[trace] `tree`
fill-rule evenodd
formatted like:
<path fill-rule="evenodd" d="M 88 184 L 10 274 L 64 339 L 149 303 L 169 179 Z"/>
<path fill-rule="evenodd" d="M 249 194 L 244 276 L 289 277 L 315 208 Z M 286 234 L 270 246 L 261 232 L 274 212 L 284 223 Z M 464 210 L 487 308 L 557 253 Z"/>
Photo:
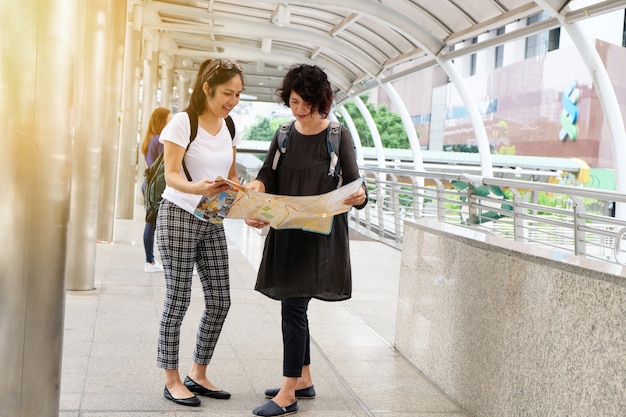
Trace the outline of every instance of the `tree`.
<path fill-rule="evenodd" d="M 406 133 L 400 116 L 396 113 L 390 112 L 386 105 L 382 105 L 377 108 L 372 104 L 367 102 L 368 96 L 364 95 L 360 97 L 368 110 L 372 116 L 380 134 L 382 143 L 384 148 L 409 149 L 410 147 L 408 137 Z M 367 125 L 360 112 L 354 103 L 346 103 L 345 108 L 353 121 L 360 138 L 362 147 L 374 147 L 372 136 Z M 338 114 L 338 118 L 341 122 L 342 117 Z"/>
<path fill-rule="evenodd" d="M 252 125 L 243 132 L 242 138 L 246 140 L 271 141 L 276 131 L 280 125 L 284 122 L 289 120 L 289 118 L 270 119 L 266 117 L 261 117 L 263 118 L 259 118 L 256 124 Z"/>
<path fill-rule="evenodd" d="M 410 148 L 407 135 L 399 115 L 390 111 L 386 105 L 382 105 L 377 108 L 372 104 L 367 102 L 368 96 L 364 94 L 361 98 L 372 116 L 380 134 L 382 143 L 385 148 L 408 149 Z M 271 141 L 280 124 L 289 120 L 289 118 L 271 119 L 264 117 L 258 119 L 257 123 L 245 130 L 242 137 L 248 140 Z M 372 136 L 365 121 L 354 103 L 349 103 L 344 106 L 353 121 L 360 138 L 362 147 L 374 147 Z M 343 118 L 338 113 L 337 117 L 340 122 Z"/>
<path fill-rule="evenodd" d="M 270 123 L 269 119 L 264 117 L 259 120 L 256 124 L 252 125 L 245 130 L 242 135 L 244 139 L 249 140 L 267 141 L 271 141 L 273 133 L 270 128 Z"/>

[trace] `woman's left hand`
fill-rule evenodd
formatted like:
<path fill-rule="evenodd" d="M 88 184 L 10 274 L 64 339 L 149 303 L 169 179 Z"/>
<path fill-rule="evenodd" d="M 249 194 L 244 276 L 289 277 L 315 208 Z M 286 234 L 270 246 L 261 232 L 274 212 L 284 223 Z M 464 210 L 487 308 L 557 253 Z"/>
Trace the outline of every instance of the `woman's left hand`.
<path fill-rule="evenodd" d="M 269 225 L 269 223 L 264 221 L 253 219 L 245 219 L 245 223 L 249 226 L 259 229 L 260 229 L 268 225 Z"/>
<path fill-rule="evenodd" d="M 345 205 L 354 206 L 358 206 L 364 203 L 366 199 L 366 195 L 365 190 L 361 187 L 358 191 L 350 195 L 343 203 Z"/>

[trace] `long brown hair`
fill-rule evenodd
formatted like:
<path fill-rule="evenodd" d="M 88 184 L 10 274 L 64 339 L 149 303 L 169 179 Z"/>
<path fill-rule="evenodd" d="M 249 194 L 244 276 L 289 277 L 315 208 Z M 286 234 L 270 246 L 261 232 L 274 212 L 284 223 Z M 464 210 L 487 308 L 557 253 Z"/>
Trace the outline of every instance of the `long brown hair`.
<path fill-rule="evenodd" d="M 168 122 L 169 116 L 171 112 L 170 110 L 162 107 L 158 107 L 153 110 L 150 118 L 144 138 L 141 146 L 141 150 L 144 155 L 146 155 L 148 151 L 150 141 L 155 135 L 159 135 Z"/>
<path fill-rule="evenodd" d="M 205 109 L 207 97 L 204 92 L 203 85 L 206 81 L 210 89 L 210 97 L 214 97 L 215 93 L 216 87 L 229 81 L 237 75 L 241 77 L 243 84 L 243 78 L 241 64 L 236 61 L 232 61 L 225 59 L 208 59 L 201 64 L 197 74 L 193 89 L 190 97 L 188 109 L 192 110 L 199 115 L 203 113 Z"/>

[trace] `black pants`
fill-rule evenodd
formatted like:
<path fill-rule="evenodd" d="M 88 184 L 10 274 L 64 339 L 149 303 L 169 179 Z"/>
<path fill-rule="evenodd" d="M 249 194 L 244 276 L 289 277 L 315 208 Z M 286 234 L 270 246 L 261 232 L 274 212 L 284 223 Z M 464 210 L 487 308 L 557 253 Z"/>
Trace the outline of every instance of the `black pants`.
<path fill-rule="evenodd" d="M 302 298 L 289 298 L 281 300 L 282 314 L 283 354 L 283 377 L 300 377 L 302 374 L 302 367 L 305 365 L 310 365 L 310 338 L 307 311 L 311 297 L 306 297 Z"/>

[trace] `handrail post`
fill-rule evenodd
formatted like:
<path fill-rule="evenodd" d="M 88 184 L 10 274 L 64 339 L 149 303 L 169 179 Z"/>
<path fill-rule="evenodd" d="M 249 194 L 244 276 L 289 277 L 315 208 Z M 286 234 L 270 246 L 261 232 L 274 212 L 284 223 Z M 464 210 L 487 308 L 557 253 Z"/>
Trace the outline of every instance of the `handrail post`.
<path fill-rule="evenodd" d="M 478 202 L 478 196 L 472 192 L 472 186 L 466 188 L 467 192 L 468 216 L 468 226 L 475 226 L 479 224 L 479 220 L 478 213 L 479 211 L 476 205 Z"/>
<path fill-rule="evenodd" d="M 398 243 L 400 243 L 402 234 L 401 222 L 400 197 L 399 199 L 400 190 L 400 186 L 398 181 L 398 177 L 394 174 L 388 174 L 392 182 L 391 191 L 391 198 L 392 208 L 394 215 L 394 227 L 395 235 L 394 240 Z"/>
<path fill-rule="evenodd" d="M 445 208 L 443 200 L 445 196 L 445 190 L 442 182 L 438 179 L 434 179 L 437 185 L 436 188 L 436 195 L 437 217 L 439 222 L 445 222 Z"/>
<path fill-rule="evenodd" d="M 378 215 L 378 234 L 380 239 L 384 241 L 385 233 L 384 208 L 384 197 L 385 193 L 383 189 L 383 182 L 381 178 L 384 176 L 386 178 L 386 174 L 382 173 L 376 176 L 376 185 L 377 183 L 376 192 L 376 200 Z"/>
<path fill-rule="evenodd" d="M 411 176 L 412 192 L 413 215 L 413 219 L 416 220 L 423 216 L 423 199 L 420 195 L 420 189 L 423 184 L 423 179 L 420 177 L 415 177 Z"/>
<path fill-rule="evenodd" d="M 513 194 L 513 222 L 514 240 L 524 242 L 524 237 L 525 229 L 524 224 L 525 220 L 521 216 L 524 210 L 520 205 L 524 199 L 517 189 L 513 188 L 508 188 Z"/>
<path fill-rule="evenodd" d="M 586 255 L 586 245 L 585 232 L 582 228 L 585 224 L 585 220 L 580 216 L 585 213 L 585 209 L 584 205 L 582 201 L 579 197 L 570 195 L 569 196 L 573 203 L 574 227 L 574 251 L 576 255 Z"/>

